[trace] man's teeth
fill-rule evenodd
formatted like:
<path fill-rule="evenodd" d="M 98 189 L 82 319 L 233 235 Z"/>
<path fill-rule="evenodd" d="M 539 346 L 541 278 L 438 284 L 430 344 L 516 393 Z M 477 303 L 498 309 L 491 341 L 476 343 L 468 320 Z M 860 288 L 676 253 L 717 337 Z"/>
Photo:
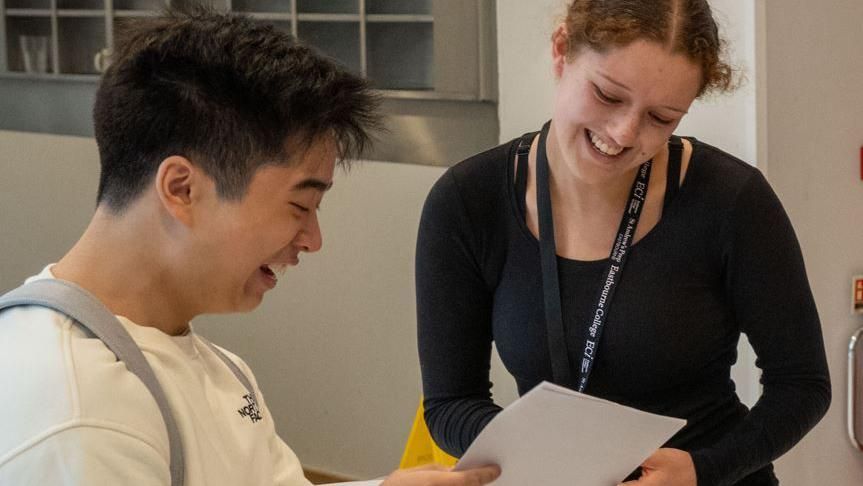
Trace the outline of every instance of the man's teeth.
<path fill-rule="evenodd" d="M 278 264 L 269 264 L 268 267 L 275 275 L 279 276 L 283 276 L 286 272 L 289 266 L 288 264 L 280 263 Z"/>
<path fill-rule="evenodd" d="M 272 264 L 267 264 L 261 265 L 260 269 L 265 273 L 269 275 L 274 278 L 283 276 L 286 272 L 290 264 L 284 263 L 274 263 Z"/>
<path fill-rule="evenodd" d="M 624 150 L 623 147 L 611 148 L 601 139 L 597 135 L 590 131 L 588 131 L 591 141 L 596 148 L 601 152 L 606 155 L 615 156 L 619 154 Z"/>

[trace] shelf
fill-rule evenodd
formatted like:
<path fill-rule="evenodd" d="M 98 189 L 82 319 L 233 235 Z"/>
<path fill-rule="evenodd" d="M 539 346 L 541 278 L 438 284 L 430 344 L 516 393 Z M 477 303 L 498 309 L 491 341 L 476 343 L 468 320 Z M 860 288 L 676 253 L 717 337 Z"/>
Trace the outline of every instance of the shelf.
<path fill-rule="evenodd" d="M 165 0 L 113 0 L 113 7 L 115 14 L 119 11 L 125 11 L 144 10 L 155 11 L 165 7 Z"/>
<path fill-rule="evenodd" d="M 114 16 L 120 18 L 137 18 L 142 17 L 157 16 L 157 11 L 135 10 L 127 10 L 114 10 Z"/>
<path fill-rule="evenodd" d="M 361 73 L 360 46 L 360 23 L 305 21 L 299 21 L 297 27 L 297 37 L 302 40 L 312 45 L 353 72 Z"/>
<path fill-rule="evenodd" d="M 63 74 L 55 74 L 49 73 L 39 74 L 35 74 L 19 72 L 4 72 L 0 71 L 0 79 L 18 79 L 35 80 L 39 81 L 44 80 L 66 82 L 79 82 L 96 83 L 99 79 L 99 75 Z"/>
<path fill-rule="evenodd" d="M 6 10 L 6 17 L 50 17 L 52 12 L 50 9 L 34 9 L 28 8 L 24 9 L 16 8 L 10 8 Z"/>
<path fill-rule="evenodd" d="M 298 13 L 298 20 L 304 22 L 359 22 L 361 17 L 357 14 L 326 14 L 304 13 Z"/>
<path fill-rule="evenodd" d="M 430 15 L 396 14 L 373 14 L 365 16 L 365 20 L 370 23 L 434 23 L 434 17 Z M 357 14 L 333 14 L 311 13 L 299 13 L 297 16 L 299 21 L 318 22 L 358 22 L 362 20 L 361 16 Z M 242 12 L 242 13 L 256 19 L 288 20 L 292 18 L 291 14 L 287 12 L 283 13 L 258 11 L 251 12 Z"/>
<path fill-rule="evenodd" d="M 227 4 L 229 0 L 170 0 L 170 4 L 177 6 L 190 6 L 196 4 L 204 4 L 215 8 L 219 10 L 227 10 Z"/>
<path fill-rule="evenodd" d="M 432 15 L 432 0 L 366 0 L 366 14 L 388 14 L 411 15 Z"/>
<path fill-rule="evenodd" d="M 290 2 L 285 0 L 232 0 L 232 10 L 236 12 L 245 13 L 253 12 L 258 13 L 285 13 L 290 14 Z"/>
<path fill-rule="evenodd" d="M 222 11 L 227 10 L 250 16 L 256 22 L 296 36 L 356 74 L 367 77 L 375 93 L 381 96 L 388 134 L 376 143 L 370 159 L 439 165 L 458 160 L 498 141 L 498 116 L 496 104 L 495 0 L 202 0 Z M 200 0 L 0 0 L 0 86 L 6 106 L 7 128 L 92 136 L 91 103 L 100 83 L 93 58 L 109 49 L 140 18 L 158 15 L 168 4 L 183 6 Z M 25 72 L 21 36 L 40 36 L 39 43 L 48 45 L 40 56 L 29 56 L 45 66 L 43 72 Z M 435 140 L 447 140 L 443 146 Z"/>
<path fill-rule="evenodd" d="M 431 23 L 372 23 L 367 26 L 367 74 L 375 88 L 397 90 L 434 90 L 433 64 L 434 60 L 434 28 Z"/>
<path fill-rule="evenodd" d="M 431 15 L 403 14 L 370 14 L 366 16 L 366 21 L 372 23 L 385 23 L 389 22 L 408 23 L 414 22 L 417 23 L 433 23 L 435 18 Z"/>
<path fill-rule="evenodd" d="M 35 63 L 44 65 L 44 72 L 38 72 L 26 73 L 28 75 L 40 75 L 52 71 L 52 57 L 51 40 L 52 30 L 50 18 L 34 17 L 13 17 L 6 20 L 6 35 L 5 44 L 7 51 L 7 66 L 9 71 L 25 73 L 25 65 L 21 44 L 22 36 L 39 36 L 47 39 L 41 60 Z"/>
<path fill-rule="evenodd" d="M 268 18 L 264 20 L 259 19 L 255 19 L 255 22 L 262 25 L 271 25 L 276 28 L 276 29 L 289 34 L 292 34 L 292 25 L 289 17 L 288 19 L 280 20 L 273 21 Z"/>
<path fill-rule="evenodd" d="M 5 0 L 5 7 L 8 11 L 12 9 L 44 9 L 51 10 L 51 0 Z"/>
<path fill-rule="evenodd" d="M 16 75 L 52 78 L 97 79 L 93 56 L 111 45 L 127 24 L 137 18 L 157 15 L 168 4 L 179 6 L 200 2 L 250 16 L 256 23 L 274 25 L 276 29 L 295 35 L 355 73 L 367 76 L 373 87 L 389 98 L 429 100 L 487 100 L 495 87 L 488 88 L 486 69 L 490 62 L 477 53 L 483 49 L 475 28 L 483 29 L 480 17 L 494 18 L 493 0 L 150 0 L 0 0 L 5 7 L 5 18 L 0 20 L 0 40 L 4 43 L 0 57 L 0 70 L 4 67 Z M 20 41 L 22 34 L 49 37 L 48 73 L 25 73 Z M 494 35 L 486 28 L 481 35 Z"/>
<path fill-rule="evenodd" d="M 104 18 L 105 14 L 105 10 L 91 10 L 67 9 L 65 10 L 58 10 L 57 15 L 61 18 L 68 18 L 72 17 L 81 18 Z"/>
<path fill-rule="evenodd" d="M 165 0 L 113 0 L 114 4 L 114 14 L 119 10 L 152 10 L 150 11 L 158 10 L 165 7 Z"/>
<path fill-rule="evenodd" d="M 94 64 L 94 56 L 101 50 L 107 46 L 105 31 L 105 22 L 101 19 L 73 17 L 75 18 L 60 18 L 58 22 L 58 43 L 59 49 L 58 56 L 60 73 L 67 74 L 99 74 Z"/>
<path fill-rule="evenodd" d="M 480 101 L 478 96 L 471 94 L 452 92 L 446 92 L 431 90 L 385 89 L 375 89 L 375 91 L 385 98 L 393 99 L 416 100 L 454 101 Z"/>
<path fill-rule="evenodd" d="M 264 21 L 275 21 L 290 22 L 293 17 L 290 13 L 282 13 L 260 12 L 244 12 L 244 14 L 254 19 Z"/>
<path fill-rule="evenodd" d="M 328 0 L 324 1 L 318 0 L 296 0 L 297 12 L 302 15 L 306 13 L 325 14 L 359 14 L 359 4 L 358 0 Z"/>
<path fill-rule="evenodd" d="M 56 3 L 59 10 L 100 10 L 104 16 L 104 10 L 106 6 L 106 0 L 57 0 Z"/>

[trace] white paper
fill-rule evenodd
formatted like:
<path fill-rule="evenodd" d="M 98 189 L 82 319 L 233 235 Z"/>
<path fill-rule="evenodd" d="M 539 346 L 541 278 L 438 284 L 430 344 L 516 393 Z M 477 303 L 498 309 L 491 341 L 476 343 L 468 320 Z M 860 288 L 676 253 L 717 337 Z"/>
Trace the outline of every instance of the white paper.
<path fill-rule="evenodd" d="M 652 414 L 579 393 L 547 382 L 543 382 L 499 413 L 483 430 L 456 465 L 456 471 L 487 464 L 498 464 L 502 471 L 500 478 L 494 482 L 495 486 L 553 485 L 584 486 L 615 486 L 633 471 L 650 455 L 686 424 L 685 420 Z"/>

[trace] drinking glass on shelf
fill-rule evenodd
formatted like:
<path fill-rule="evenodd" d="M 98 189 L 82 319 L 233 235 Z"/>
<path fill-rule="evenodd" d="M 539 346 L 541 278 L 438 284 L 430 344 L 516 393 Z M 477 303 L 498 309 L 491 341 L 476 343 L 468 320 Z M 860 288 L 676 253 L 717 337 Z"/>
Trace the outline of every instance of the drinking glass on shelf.
<path fill-rule="evenodd" d="M 24 67 L 24 71 L 28 73 L 48 73 L 48 55 L 49 37 L 42 35 L 21 35 L 19 38 Z"/>
<path fill-rule="evenodd" d="M 109 48 L 105 47 L 96 52 L 94 56 L 93 63 L 95 69 L 97 73 L 104 73 L 108 66 L 110 62 L 111 51 Z"/>

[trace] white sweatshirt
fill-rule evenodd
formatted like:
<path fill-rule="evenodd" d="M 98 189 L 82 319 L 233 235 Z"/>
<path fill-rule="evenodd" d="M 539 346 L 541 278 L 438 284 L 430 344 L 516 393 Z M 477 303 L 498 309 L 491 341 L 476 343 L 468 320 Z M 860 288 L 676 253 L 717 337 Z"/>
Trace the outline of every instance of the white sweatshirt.
<path fill-rule="evenodd" d="M 88 338 L 78 325 L 62 314 L 42 307 L 28 306 L 0 311 L 0 486 L 49 485 L 103 485 L 170 486 L 169 451 L 166 427 L 153 397 L 140 380 L 126 369 L 99 339 Z M 224 363 L 193 331 L 183 336 L 170 336 L 154 328 L 137 325 L 122 316 L 117 316 L 148 360 L 165 392 L 178 426 L 185 453 L 186 486 L 309 485 L 292 450 L 276 434 L 273 421 L 248 365 L 231 353 L 225 352 L 252 381 L 260 408 L 256 411 L 244 397 L 248 392 Z M 32 279 L 53 277 L 48 267 Z"/>

